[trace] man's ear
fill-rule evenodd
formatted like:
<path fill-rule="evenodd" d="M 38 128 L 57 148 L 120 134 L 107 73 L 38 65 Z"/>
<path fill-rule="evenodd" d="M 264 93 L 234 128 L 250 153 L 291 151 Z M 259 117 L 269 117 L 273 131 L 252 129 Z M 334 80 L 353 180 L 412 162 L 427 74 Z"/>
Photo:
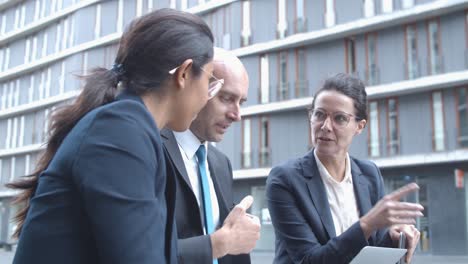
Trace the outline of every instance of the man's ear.
<path fill-rule="evenodd" d="M 191 69 L 193 64 L 193 60 L 191 59 L 187 59 L 179 66 L 175 73 L 175 78 L 177 86 L 177 87 L 184 88 L 186 84 L 186 82 L 191 73 Z"/>
<path fill-rule="evenodd" d="M 358 127 L 356 133 L 357 134 L 361 134 L 362 132 L 366 126 L 367 122 L 364 118 L 362 121 L 361 119 L 358 123 Z"/>

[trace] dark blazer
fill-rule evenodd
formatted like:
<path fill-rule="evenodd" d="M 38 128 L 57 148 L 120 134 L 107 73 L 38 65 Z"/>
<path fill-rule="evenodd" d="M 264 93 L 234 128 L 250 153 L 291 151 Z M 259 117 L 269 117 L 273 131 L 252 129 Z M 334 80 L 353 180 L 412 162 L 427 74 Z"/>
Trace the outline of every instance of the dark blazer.
<path fill-rule="evenodd" d="M 275 263 L 279 264 L 292 263 L 330 263 L 337 264 L 350 262 L 365 245 L 390 247 L 392 243 L 387 230 L 380 230 L 372 234 L 367 241 L 358 221 L 338 237 L 336 236 L 332 217 L 327 197 L 326 190 L 321 178 L 312 150 L 303 157 L 273 168 L 267 180 L 267 188 L 266 192 L 271 219 L 274 227 L 276 236 Z M 380 172 L 374 163 L 351 158 L 351 171 L 356 199 L 360 216 L 366 214 L 384 194 L 383 180 Z"/>
<path fill-rule="evenodd" d="M 174 135 L 170 130 L 165 129 L 160 132 L 169 157 L 165 160 L 169 161 L 168 168 L 174 167 L 174 171 L 168 173 L 168 178 L 172 174 L 176 180 L 177 191 L 176 194 L 176 218 L 178 238 L 178 260 L 180 264 L 212 264 L 212 252 L 211 241 L 209 235 L 204 235 L 203 228 L 202 212 L 199 207 L 189 179 L 181 153 Z M 233 196 L 232 189 L 233 179 L 231 163 L 226 156 L 210 144 L 209 144 L 207 157 L 210 171 L 219 205 L 220 217 L 220 227 L 229 213 L 233 203 Z M 228 255 L 218 260 L 220 264 L 239 264 L 250 263 L 250 255 Z"/>
<path fill-rule="evenodd" d="M 124 93 L 116 101 L 91 111 L 80 120 L 65 138 L 48 167 L 39 177 L 39 183 L 35 194 L 30 201 L 30 207 L 21 234 L 13 263 L 57 264 L 92 263 L 126 264 L 133 263 L 176 263 L 176 241 L 174 225 L 174 181 L 166 179 L 166 167 L 161 139 L 154 120 L 138 96 Z"/>

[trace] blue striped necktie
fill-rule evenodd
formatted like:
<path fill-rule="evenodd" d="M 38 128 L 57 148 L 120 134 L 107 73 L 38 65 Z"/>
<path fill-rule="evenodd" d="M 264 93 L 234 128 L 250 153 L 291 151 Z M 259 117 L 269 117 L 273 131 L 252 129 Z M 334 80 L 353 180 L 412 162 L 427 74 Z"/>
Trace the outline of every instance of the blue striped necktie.
<path fill-rule="evenodd" d="M 213 233 L 215 228 L 213 221 L 213 213 L 211 200 L 210 193 L 210 189 L 209 185 L 208 176 L 206 172 L 206 151 L 204 145 L 200 145 L 200 146 L 196 152 L 196 154 L 198 161 L 198 166 L 202 189 L 203 199 L 204 211 L 205 223 L 206 233 L 209 234 Z M 213 259 L 213 264 L 218 264 L 217 259 Z"/>

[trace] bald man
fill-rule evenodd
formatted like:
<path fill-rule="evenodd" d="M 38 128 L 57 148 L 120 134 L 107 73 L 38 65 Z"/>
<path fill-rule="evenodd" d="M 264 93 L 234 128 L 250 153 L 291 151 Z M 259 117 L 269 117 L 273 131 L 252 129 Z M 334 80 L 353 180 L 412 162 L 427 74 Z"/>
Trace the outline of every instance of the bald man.
<path fill-rule="evenodd" d="M 178 257 L 179 263 L 208 264 L 237 264 L 250 263 L 250 258 L 248 254 L 255 246 L 260 234 L 260 225 L 258 219 L 245 213 L 251 205 L 254 199 L 249 195 L 234 207 L 232 186 L 233 180 L 232 168 L 229 159 L 209 142 L 220 142 L 230 125 L 241 120 L 240 107 L 246 101 L 249 83 L 247 72 L 239 59 L 225 50 L 215 49 L 213 76 L 217 79 L 224 79 L 224 84 L 220 91 L 212 98 L 200 112 L 187 131 L 178 133 L 164 129 L 161 133 L 167 152 L 168 177 L 173 174 L 177 178 L 176 209 L 176 220 L 178 236 Z M 201 167 L 201 161 L 198 157 L 205 157 L 205 167 Z M 202 156 L 198 153 L 201 147 L 207 152 Z M 203 176 L 207 180 L 203 183 Z"/>

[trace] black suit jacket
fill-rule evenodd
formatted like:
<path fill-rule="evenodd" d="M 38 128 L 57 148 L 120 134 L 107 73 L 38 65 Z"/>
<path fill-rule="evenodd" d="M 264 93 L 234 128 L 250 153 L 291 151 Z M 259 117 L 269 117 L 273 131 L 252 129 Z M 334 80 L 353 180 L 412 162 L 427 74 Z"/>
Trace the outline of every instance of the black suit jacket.
<path fill-rule="evenodd" d="M 70 132 L 64 140 L 47 168 L 39 177 L 39 183 L 35 194 L 30 201 L 30 207 L 21 234 L 13 263 L 18 264 L 70 264 L 95 263 L 122 264 L 137 263 L 141 264 L 168 263 L 176 263 L 176 239 L 174 227 L 175 185 L 172 179 L 166 179 L 166 166 L 161 139 L 153 118 L 147 110 L 140 97 L 126 93 L 119 96 L 117 101 L 98 108 L 85 115 Z"/>
<path fill-rule="evenodd" d="M 328 202 L 326 190 L 319 173 L 315 158 L 312 150 L 303 157 L 273 168 L 267 180 L 267 197 L 269 210 L 276 236 L 275 258 L 274 263 L 280 264 L 293 263 L 331 263 L 336 264 L 349 263 L 365 245 L 390 247 L 392 243 L 387 230 L 379 230 L 373 233 L 367 241 L 358 221 L 347 230 L 337 237 L 335 231 L 333 220 Z M 356 199 L 360 216 L 366 214 L 384 195 L 383 179 L 379 170 L 373 162 L 351 158 L 351 171 Z"/>
<path fill-rule="evenodd" d="M 176 140 L 173 134 L 170 130 L 165 129 L 160 132 L 169 157 L 166 159 L 169 163 L 166 168 L 174 170 L 167 173 L 170 178 L 172 174 L 176 179 L 176 217 L 178 240 L 178 260 L 180 264 L 212 264 L 212 252 L 211 241 L 209 235 L 204 235 L 203 228 L 202 213 L 199 207 L 193 190 Z M 233 199 L 232 188 L 233 180 L 231 163 L 226 156 L 210 144 L 209 144 L 207 157 L 210 171 L 219 204 L 220 218 L 220 226 L 223 222 L 233 205 Z M 220 264 L 250 264 L 250 255 L 228 255 L 218 260 Z"/>

